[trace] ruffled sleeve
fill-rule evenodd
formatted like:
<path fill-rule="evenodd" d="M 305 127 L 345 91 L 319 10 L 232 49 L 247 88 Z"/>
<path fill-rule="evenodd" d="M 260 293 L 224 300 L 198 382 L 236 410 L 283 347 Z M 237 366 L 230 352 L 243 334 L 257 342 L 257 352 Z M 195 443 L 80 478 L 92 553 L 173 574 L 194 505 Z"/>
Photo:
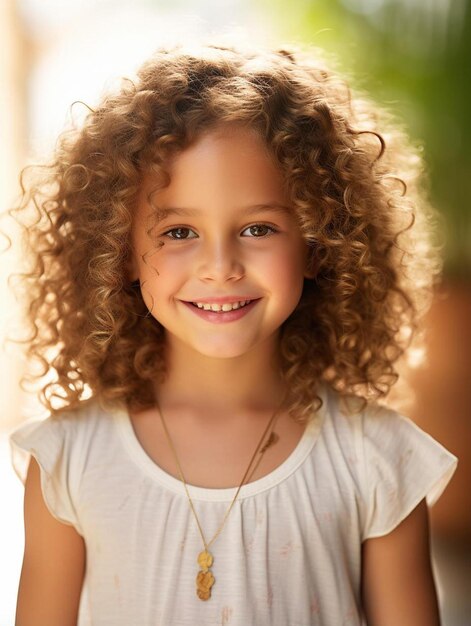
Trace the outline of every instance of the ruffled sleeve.
<path fill-rule="evenodd" d="M 383 407 L 369 408 L 362 416 L 363 479 L 364 525 L 363 540 L 388 534 L 407 517 L 422 499 L 426 498 L 427 505 L 431 507 L 439 498 L 448 484 L 457 467 L 458 459 L 432 437 L 416 425 L 413 421 L 391 409 Z"/>
<path fill-rule="evenodd" d="M 42 494 L 46 505 L 51 514 L 60 522 L 74 526 L 78 533 L 83 534 L 76 514 L 71 491 L 71 474 L 69 453 L 66 432 L 60 420 L 48 418 L 43 420 L 27 421 L 10 434 L 11 459 L 14 470 L 24 485 L 31 456 L 35 458 L 40 468 L 40 477 Z"/>

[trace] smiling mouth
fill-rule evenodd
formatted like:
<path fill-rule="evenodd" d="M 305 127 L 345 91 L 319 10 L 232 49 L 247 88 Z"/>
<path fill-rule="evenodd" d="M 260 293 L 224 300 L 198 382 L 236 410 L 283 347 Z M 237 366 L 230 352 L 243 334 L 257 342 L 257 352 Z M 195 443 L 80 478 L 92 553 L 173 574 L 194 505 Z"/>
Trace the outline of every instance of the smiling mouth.
<path fill-rule="evenodd" d="M 242 308 L 254 301 L 255 300 L 243 300 L 230 303 L 223 303 L 225 304 L 213 303 L 190 302 L 193 306 L 202 310 L 211 311 L 219 313 L 223 313 Z"/>

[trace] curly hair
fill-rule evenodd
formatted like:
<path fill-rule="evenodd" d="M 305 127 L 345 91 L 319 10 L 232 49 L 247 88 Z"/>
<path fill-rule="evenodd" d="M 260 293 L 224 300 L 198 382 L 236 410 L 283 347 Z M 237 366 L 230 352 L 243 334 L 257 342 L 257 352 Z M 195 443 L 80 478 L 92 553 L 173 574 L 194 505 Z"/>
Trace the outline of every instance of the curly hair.
<path fill-rule="evenodd" d="M 154 404 L 152 381 L 164 378 L 164 328 L 149 314 L 139 289 L 126 278 L 131 249 L 130 236 L 134 208 L 143 175 L 150 170 L 164 172 L 169 156 L 184 150 L 204 131 L 226 123 L 238 123 L 259 132 L 283 174 L 286 189 L 309 249 L 315 278 L 306 280 L 298 307 L 280 328 L 280 351 L 283 375 L 290 391 L 289 410 L 293 418 L 303 422 L 312 409 L 323 404 L 315 382 L 324 381 L 345 397 L 353 395 L 365 402 L 385 397 L 399 377 L 394 365 L 420 335 L 420 319 L 430 306 L 434 283 L 441 271 L 441 260 L 432 236 L 435 216 L 420 185 L 423 160 L 392 117 L 358 92 L 353 92 L 342 77 L 327 66 L 315 50 L 284 49 L 260 50 L 210 44 L 193 49 L 180 46 L 159 50 L 140 69 L 135 80 L 124 80 L 116 93 L 106 95 L 96 109 L 90 110 L 82 124 L 61 134 L 52 163 L 35 169 L 33 181 L 26 185 L 24 170 L 22 202 L 12 213 L 18 216 L 34 208 L 35 219 L 23 220 L 32 265 L 23 275 L 31 333 L 28 339 L 28 355 L 43 365 L 37 376 L 50 375 L 40 390 L 41 401 L 54 416 L 57 406 L 75 408 L 89 395 L 110 405 L 125 404 L 138 410 Z"/>

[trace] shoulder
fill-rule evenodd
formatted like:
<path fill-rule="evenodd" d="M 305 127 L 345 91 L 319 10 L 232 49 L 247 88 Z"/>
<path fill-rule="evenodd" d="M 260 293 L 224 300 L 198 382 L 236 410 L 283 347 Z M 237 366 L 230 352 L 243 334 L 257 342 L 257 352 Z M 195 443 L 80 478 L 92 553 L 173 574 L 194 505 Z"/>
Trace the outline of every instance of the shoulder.
<path fill-rule="evenodd" d="M 385 484 L 396 480 L 398 476 L 404 479 L 421 468 L 423 473 L 430 472 L 430 480 L 433 481 L 434 469 L 443 471 L 446 476 L 450 477 L 456 467 L 457 459 L 445 448 L 429 434 L 419 427 L 413 420 L 387 405 L 375 403 L 363 403 L 360 398 L 353 396 L 345 397 L 331 388 L 326 388 L 325 395 L 324 423 L 322 429 L 322 436 L 327 446 L 349 458 L 354 460 L 360 480 L 366 485 Z M 444 485 L 437 485 L 436 491 L 429 494 L 429 504 L 433 503 L 438 497 Z"/>
<path fill-rule="evenodd" d="M 319 395 L 324 403 L 319 412 L 320 420 L 322 424 L 322 437 L 326 442 L 335 440 L 342 449 L 356 447 L 358 443 L 358 439 L 362 437 L 363 425 L 365 412 L 371 412 L 370 406 L 362 409 L 359 398 L 352 396 L 345 397 L 325 383 L 320 389 Z"/>
<path fill-rule="evenodd" d="M 37 431 L 44 431 L 53 436 L 56 435 L 66 436 L 70 435 L 75 436 L 91 432 L 104 424 L 111 422 L 113 415 L 113 410 L 104 408 L 97 399 L 93 398 L 82 401 L 78 406 L 72 408 L 64 408 L 49 416 L 44 418 L 31 418 L 18 427 L 12 434 L 13 437 L 20 432 L 30 433 Z"/>
<path fill-rule="evenodd" d="M 325 415 L 326 429 L 334 433 L 340 440 L 351 439 L 364 453 L 365 447 L 372 451 L 387 453 L 392 449 L 403 446 L 408 440 L 412 445 L 427 445 L 434 449 L 438 444 L 430 435 L 423 430 L 411 419 L 389 406 L 372 402 L 364 402 L 362 398 L 352 395 L 343 395 L 327 386 L 323 395 L 326 400 Z"/>
<path fill-rule="evenodd" d="M 54 468 L 60 463 L 64 465 L 65 459 L 78 458 L 90 447 L 92 441 L 96 438 L 99 431 L 106 436 L 106 430 L 111 427 L 112 413 L 104 410 L 96 400 L 84 402 L 73 410 L 63 410 L 52 416 L 44 418 L 32 418 L 25 421 L 9 433 L 9 440 L 12 451 L 12 463 L 17 474 L 24 484 L 30 456 L 34 456 L 48 473 L 52 473 Z"/>
<path fill-rule="evenodd" d="M 112 440 L 115 410 L 103 407 L 98 400 L 92 399 L 84 402 L 72 410 L 65 410 L 46 419 L 43 425 L 47 431 L 60 440 L 64 451 L 67 455 L 81 463 L 86 456 L 85 451 L 97 450 L 98 455 L 101 447 Z"/>

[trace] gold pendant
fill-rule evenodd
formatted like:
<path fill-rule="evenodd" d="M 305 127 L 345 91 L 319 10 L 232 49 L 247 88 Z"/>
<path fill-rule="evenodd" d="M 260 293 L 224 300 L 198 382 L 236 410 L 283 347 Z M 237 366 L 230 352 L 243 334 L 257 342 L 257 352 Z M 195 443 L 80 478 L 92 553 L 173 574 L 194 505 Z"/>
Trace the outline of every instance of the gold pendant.
<path fill-rule="evenodd" d="M 215 581 L 215 579 L 212 573 L 209 569 L 212 565 L 213 561 L 213 557 L 209 551 L 205 550 L 198 555 L 198 563 L 201 568 L 196 577 L 197 591 L 197 595 L 200 599 L 205 601 L 209 599 L 211 595 L 211 588 Z"/>

